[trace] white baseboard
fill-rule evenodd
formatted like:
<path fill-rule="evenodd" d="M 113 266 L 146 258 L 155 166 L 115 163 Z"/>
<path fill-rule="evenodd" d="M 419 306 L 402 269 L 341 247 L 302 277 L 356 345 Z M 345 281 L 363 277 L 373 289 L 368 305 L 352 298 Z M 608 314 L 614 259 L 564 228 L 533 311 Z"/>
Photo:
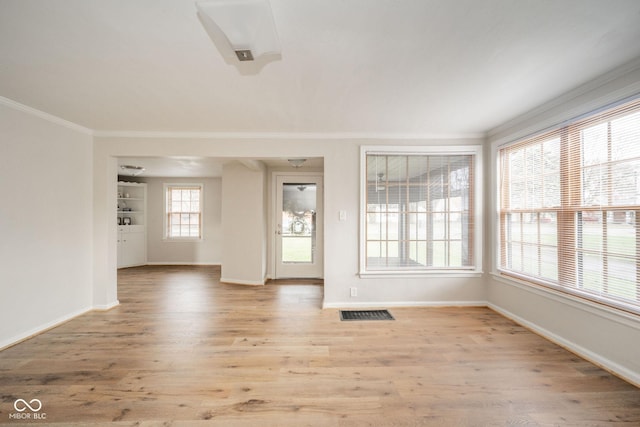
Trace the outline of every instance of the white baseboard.
<path fill-rule="evenodd" d="M 263 286 L 265 285 L 265 281 L 250 281 L 241 279 L 237 279 L 221 277 L 220 280 L 221 283 L 234 284 L 246 285 L 257 286 Z"/>
<path fill-rule="evenodd" d="M 215 263 L 217 262 L 211 263 L 189 262 L 147 262 L 146 265 L 160 266 L 164 265 L 171 266 L 219 266 L 222 264 L 220 263 Z"/>
<path fill-rule="evenodd" d="M 517 315 L 496 305 L 490 303 L 487 307 L 521 325 L 550 341 L 564 348 L 581 357 L 623 379 L 640 388 L 640 373 L 631 370 L 615 362 L 585 348 Z"/>
<path fill-rule="evenodd" d="M 323 302 L 323 309 L 334 308 L 378 308 L 401 307 L 483 307 L 487 307 L 488 303 L 485 301 L 427 301 L 423 302 L 413 301 L 394 301 L 390 302 Z"/>
<path fill-rule="evenodd" d="M 99 311 L 107 311 L 119 305 L 119 300 L 117 300 L 113 302 L 108 304 L 100 305 L 94 305 L 93 309 Z"/>
<path fill-rule="evenodd" d="M 0 342 L 0 351 L 6 348 L 17 344 L 30 338 L 46 331 L 52 329 L 77 317 L 92 311 L 95 307 L 87 307 L 70 313 L 68 314 L 25 331 L 1 341 Z"/>

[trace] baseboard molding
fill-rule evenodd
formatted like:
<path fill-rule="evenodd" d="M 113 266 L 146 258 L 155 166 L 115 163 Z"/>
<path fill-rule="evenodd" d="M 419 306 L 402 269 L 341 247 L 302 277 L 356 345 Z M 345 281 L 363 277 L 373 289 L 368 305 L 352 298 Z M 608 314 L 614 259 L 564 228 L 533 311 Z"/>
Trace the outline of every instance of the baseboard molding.
<path fill-rule="evenodd" d="M 488 307 L 503 316 L 510 319 L 533 332 L 554 343 L 600 367 L 634 385 L 640 388 L 640 373 L 635 372 L 592 351 L 562 337 L 503 308 L 494 304 L 489 303 Z"/>
<path fill-rule="evenodd" d="M 70 313 L 66 315 L 45 323 L 39 326 L 23 332 L 7 339 L 0 341 L 0 351 L 17 344 L 63 324 L 77 317 L 92 311 L 95 307 L 87 307 Z"/>
<path fill-rule="evenodd" d="M 146 265 L 159 266 L 164 266 L 162 265 L 171 266 L 221 266 L 221 263 L 211 263 L 189 262 L 147 262 Z"/>
<path fill-rule="evenodd" d="M 94 305 L 93 309 L 97 311 L 107 311 L 119 305 L 119 300 L 117 300 L 113 302 L 108 304 L 100 305 Z"/>
<path fill-rule="evenodd" d="M 265 285 L 265 281 L 250 281 L 241 279 L 237 279 L 221 277 L 220 280 L 221 283 L 234 284 L 244 285 L 257 286 L 263 286 Z"/>
<path fill-rule="evenodd" d="M 375 308 L 406 307 L 487 307 L 488 303 L 485 301 L 427 301 L 423 302 L 413 301 L 370 302 L 323 302 L 323 309 L 338 308 Z"/>

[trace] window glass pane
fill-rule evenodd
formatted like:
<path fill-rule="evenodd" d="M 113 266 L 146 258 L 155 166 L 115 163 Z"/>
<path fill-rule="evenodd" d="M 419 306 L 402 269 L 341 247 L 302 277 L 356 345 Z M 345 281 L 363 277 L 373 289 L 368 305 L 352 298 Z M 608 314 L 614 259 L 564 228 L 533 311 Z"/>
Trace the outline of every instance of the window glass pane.
<path fill-rule="evenodd" d="M 433 267 L 446 267 L 446 260 L 447 256 L 446 251 L 446 245 L 444 241 L 432 241 L 433 253 Z"/>
<path fill-rule="evenodd" d="M 635 256 L 636 250 L 636 234 L 633 215 L 633 211 L 615 211 L 610 213 L 607 228 L 607 249 L 610 254 L 620 255 Z"/>
<path fill-rule="evenodd" d="M 583 206 L 605 206 L 608 204 L 606 180 L 606 176 L 608 168 L 607 166 L 593 166 L 583 169 L 582 190 L 582 194 Z"/>
<path fill-rule="evenodd" d="M 638 285 L 636 281 L 636 269 L 637 267 L 634 261 L 627 258 L 610 257 L 608 261 L 610 271 L 606 287 L 607 293 L 613 296 L 627 300 L 634 301 L 638 301 Z"/>
<path fill-rule="evenodd" d="M 447 267 L 454 267 L 463 265 L 462 260 L 462 243 L 459 241 L 453 241 L 449 243 L 449 262 Z"/>
<path fill-rule="evenodd" d="M 448 227 L 449 227 L 449 239 L 459 240 L 462 238 L 463 224 L 462 220 L 463 218 L 460 213 L 454 213 L 450 215 Z"/>
<path fill-rule="evenodd" d="M 612 160 L 615 161 L 625 159 L 640 158 L 640 111 L 636 113 L 611 121 L 612 145 Z"/>
<path fill-rule="evenodd" d="M 400 225 L 399 214 L 395 213 L 387 213 L 387 233 L 388 233 L 386 238 L 390 240 L 397 240 L 400 234 L 399 229 Z"/>
<path fill-rule="evenodd" d="M 612 170 L 612 186 L 613 186 L 610 205 L 631 205 L 640 203 L 640 159 L 616 163 Z"/>
<path fill-rule="evenodd" d="M 584 166 L 600 164 L 607 162 L 607 139 L 608 141 L 607 123 L 602 123 L 602 124 L 585 129 L 581 131 L 582 154 L 582 162 Z"/>
<path fill-rule="evenodd" d="M 543 143 L 543 165 L 542 178 L 543 180 L 542 207 L 556 207 L 560 206 L 560 139 L 557 138 Z"/>
<path fill-rule="evenodd" d="M 581 213 L 582 221 L 578 223 L 581 225 L 579 237 L 578 239 L 579 245 L 578 247 L 589 251 L 594 251 L 601 252 L 603 246 L 602 212 L 585 211 Z"/>
<path fill-rule="evenodd" d="M 540 251 L 541 253 L 541 267 L 540 276 L 545 279 L 549 280 L 553 282 L 557 282 L 558 278 L 558 264 L 557 260 L 558 252 L 556 247 L 542 247 Z"/>
<path fill-rule="evenodd" d="M 522 236 L 522 241 L 527 243 L 531 243 L 535 244 L 538 243 L 538 223 L 536 214 L 529 213 L 525 213 L 523 216 L 523 223 L 521 224 Z"/>
<path fill-rule="evenodd" d="M 603 292 L 603 259 L 602 255 L 591 253 L 586 253 L 581 256 L 580 270 L 579 271 L 582 280 L 579 286 L 585 289 L 599 293 Z"/>
<path fill-rule="evenodd" d="M 377 214 L 369 214 L 368 216 L 369 220 L 367 224 L 367 240 L 382 240 L 386 239 L 386 228 L 382 222 L 377 218 L 381 216 Z M 370 218 L 374 217 L 373 220 Z"/>
<path fill-rule="evenodd" d="M 382 243 L 380 242 L 369 241 L 368 243 L 367 241 L 367 256 L 369 259 L 372 258 L 380 258 L 384 256 L 382 250 Z"/>
<path fill-rule="evenodd" d="M 386 256 L 397 259 L 394 261 L 396 261 L 396 263 L 400 255 L 399 252 L 399 242 L 397 241 L 393 241 L 389 240 L 388 242 L 387 240 L 387 252 Z"/>

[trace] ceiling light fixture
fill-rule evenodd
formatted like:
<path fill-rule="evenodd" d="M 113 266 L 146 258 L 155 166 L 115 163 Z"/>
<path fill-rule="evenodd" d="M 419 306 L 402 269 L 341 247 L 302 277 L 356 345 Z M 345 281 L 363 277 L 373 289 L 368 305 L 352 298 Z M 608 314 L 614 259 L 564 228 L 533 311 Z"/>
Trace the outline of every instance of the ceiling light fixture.
<path fill-rule="evenodd" d="M 137 176 L 141 174 L 145 171 L 145 168 L 140 166 L 126 165 L 122 165 L 121 164 L 120 169 L 124 172 L 122 173 L 131 176 Z"/>
<path fill-rule="evenodd" d="M 210 37 L 224 58 L 228 60 L 253 61 L 264 56 L 278 56 L 280 52 L 280 46 L 270 5 L 268 0 L 211 0 L 196 2 L 199 19 Z"/>
<path fill-rule="evenodd" d="M 306 161 L 308 159 L 302 158 L 296 158 L 294 159 L 289 159 L 287 160 L 290 165 L 296 168 L 300 168 Z"/>

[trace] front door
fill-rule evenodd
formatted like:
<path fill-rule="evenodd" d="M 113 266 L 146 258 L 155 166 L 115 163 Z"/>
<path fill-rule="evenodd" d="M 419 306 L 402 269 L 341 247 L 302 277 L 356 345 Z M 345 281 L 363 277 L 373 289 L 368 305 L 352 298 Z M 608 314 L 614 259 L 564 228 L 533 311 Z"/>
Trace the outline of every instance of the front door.
<path fill-rule="evenodd" d="M 323 278 L 322 222 L 322 203 L 323 199 L 322 176 L 300 175 L 278 175 L 276 179 L 276 200 L 275 227 L 276 239 L 275 274 L 276 278 Z"/>

